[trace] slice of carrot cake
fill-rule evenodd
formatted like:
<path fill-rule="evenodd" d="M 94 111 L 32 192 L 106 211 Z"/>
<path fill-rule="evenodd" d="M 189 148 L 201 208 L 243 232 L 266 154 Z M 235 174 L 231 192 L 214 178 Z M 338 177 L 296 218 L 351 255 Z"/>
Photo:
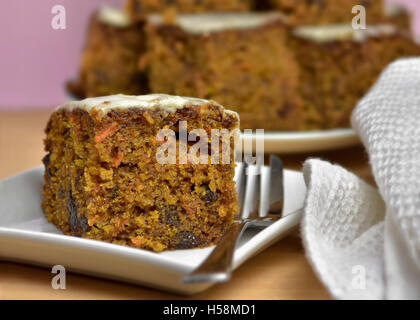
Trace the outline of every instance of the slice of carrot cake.
<path fill-rule="evenodd" d="M 46 128 L 45 150 L 47 154 L 43 161 L 45 165 L 45 179 L 43 209 L 48 220 L 66 234 L 104 241 L 156 251 L 204 247 L 215 243 L 230 225 L 237 210 L 237 201 L 234 179 L 234 140 L 239 127 L 239 119 L 236 113 L 225 109 L 214 101 L 159 94 L 140 96 L 117 95 L 87 99 L 62 105 L 53 112 Z"/>

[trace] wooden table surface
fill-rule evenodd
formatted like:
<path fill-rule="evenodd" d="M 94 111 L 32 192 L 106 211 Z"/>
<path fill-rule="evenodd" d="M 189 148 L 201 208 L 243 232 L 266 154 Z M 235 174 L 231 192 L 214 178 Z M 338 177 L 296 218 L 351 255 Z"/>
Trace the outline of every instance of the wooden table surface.
<path fill-rule="evenodd" d="M 280 241 L 246 263 L 235 272 L 230 282 L 217 285 L 202 293 L 188 298 L 197 299 L 328 299 L 329 295 L 315 275 L 305 257 L 300 237 L 297 232 Z M 67 274 L 66 290 L 53 290 L 51 286 L 52 270 L 6 262 L 0 262 L 0 299 L 183 299 L 184 297 L 142 287 L 75 274 Z M 49 111 L 0 112 L 0 179 L 40 165 L 44 154 L 42 142 L 44 135 L 43 130 L 49 115 Z M 341 165 L 358 175 L 370 183 L 374 184 L 365 152 L 361 146 L 348 149 L 324 153 L 282 156 L 286 168 L 301 170 L 302 162 L 309 157 L 322 158 Z"/>

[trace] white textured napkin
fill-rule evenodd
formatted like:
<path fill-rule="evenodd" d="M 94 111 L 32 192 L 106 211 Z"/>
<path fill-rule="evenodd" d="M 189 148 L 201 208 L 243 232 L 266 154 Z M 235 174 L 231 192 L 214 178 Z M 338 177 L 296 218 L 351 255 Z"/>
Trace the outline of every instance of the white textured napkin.
<path fill-rule="evenodd" d="M 360 136 L 368 152 L 374 176 L 379 190 L 374 189 L 341 167 L 318 160 L 308 160 L 304 165 L 305 180 L 308 186 L 308 193 L 302 227 L 302 235 L 308 259 L 323 282 L 335 299 L 420 299 L 420 58 L 411 58 L 397 61 L 388 66 L 369 93 L 360 102 L 352 115 L 352 124 Z"/>

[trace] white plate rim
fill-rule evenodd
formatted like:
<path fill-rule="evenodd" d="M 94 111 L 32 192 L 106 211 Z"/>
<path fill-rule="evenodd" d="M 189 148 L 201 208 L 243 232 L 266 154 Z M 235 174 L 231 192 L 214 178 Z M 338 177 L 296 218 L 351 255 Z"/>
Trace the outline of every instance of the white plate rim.
<path fill-rule="evenodd" d="M 297 153 L 320 152 L 355 146 L 359 145 L 361 142 L 355 130 L 350 128 L 343 128 L 339 129 L 294 132 L 294 131 L 281 132 L 269 131 L 264 132 L 263 138 L 253 136 L 252 139 L 254 142 L 264 140 L 264 152 L 267 153 L 292 154 Z M 242 136 L 245 140 L 250 139 L 250 135 L 242 134 Z"/>

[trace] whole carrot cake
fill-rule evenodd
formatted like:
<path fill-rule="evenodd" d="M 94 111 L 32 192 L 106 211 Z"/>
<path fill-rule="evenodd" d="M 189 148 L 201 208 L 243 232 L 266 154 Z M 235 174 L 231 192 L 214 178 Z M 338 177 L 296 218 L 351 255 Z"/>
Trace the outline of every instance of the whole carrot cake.
<path fill-rule="evenodd" d="M 193 98 L 156 94 L 141 96 L 118 95 L 86 99 L 78 102 L 70 102 L 58 107 L 51 116 L 46 129 L 45 149 L 47 153 L 43 160 L 45 167 L 44 199 L 42 205 L 46 218 L 65 234 L 99 240 L 156 251 L 205 247 L 215 243 L 230 225 L 237 210 L 237 201 L 234 179 L 234 139 L 239 126 L 239 119 L 236 113 L 225 109 L 216 102 Z M 196 161 L 197 143 L 201 146 L 208 146 L 208 150 L 199 154 L 208 162 Z M 224 130 L 227 134 L 211 135 Z"/>
<path fill-rule="evenodd" d="M 175 0 L 126 0 L 125 5 L 126 11 L 133 20 L 143 20 L 148 14 L 155 13 L 163 13 L 168 10 L 171 10 L 178 13 L 192 13 L 215 12 L 226 12 L 249 11 L 252 9 L 253 4 L 253 0 Z"/>
<path fill-rule="evenodd" d="M 145 50 L 145 40 L 144 23 L 140 22 L 135 23 L 131 23 L 129 18 L 121 11 L 112 8 L 104 7 L 92 15 L 83 52 L 81 56 L 80 71 L 76 80 L 68 82 L 68 89 L 74 96 L 80 98 L 116 94 L 120 93 L 131 94 L 142 94 L 148 92 L 148 88 L 146 75 L 140 69 L 138 65 L 141 56 Z"/>
<path fill-rule="evenodd" d="M 165 23 L 161 16 L 156 15 L 149 17 L 148 48 L 148 63 L 147 70 L 151 92 L 165 92 L 178 95 L 195 96 L 207 99 L 214 99 L 240 113 L 242 128 L 277 130 L 301 130 L 302 120 L 301 100 L 298 95 L 299 77 L 299 67 L 292 51 L 288 46 L 288 28 L 281 13 L 233 13 L 179 15 L 173 24 Z"/>
<path fill-rule="evenodd" d="M 350 127 L 350 116 L 359 99 L 363 97 L 374 83 L 381 72 L 387 65 L 396 59 L 400 58 L 420 55 L 420 47 L 411 37 L 407 31 L 401 30 L 392 25 L 378 25 L 368 26 L 366 30 L 353 30 L 350 25 L 312 26 L 299 27 L 293 30 L 293 37 L 290 45 L 294 49 L 296 58 L 301 68 L 300 93 L 304 100 L 305 127 L 309 129 Z"/>

